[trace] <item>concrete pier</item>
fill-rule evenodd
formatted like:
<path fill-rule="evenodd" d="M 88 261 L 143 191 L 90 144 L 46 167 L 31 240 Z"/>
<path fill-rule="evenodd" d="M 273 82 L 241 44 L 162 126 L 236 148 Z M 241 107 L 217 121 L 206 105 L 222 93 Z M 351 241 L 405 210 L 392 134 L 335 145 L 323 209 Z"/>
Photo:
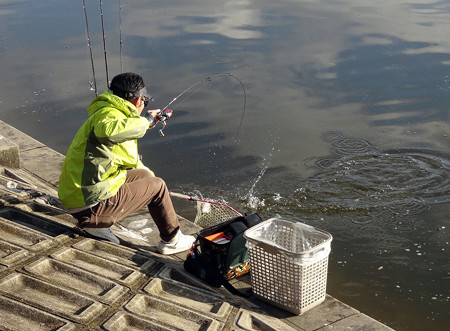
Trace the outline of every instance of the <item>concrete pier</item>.
<path fill-rule="evenodd" d="M 121 241 L 120 245 L 94 239 L 75 227 L 76 221 L 61 208 L 57 195 L 57 188 L 60 169 L 64 156 L 0 120 L 0 329 L 15 330 L 188 330 L 308 330 L 392 330 L 392 329 L 327 294 L 324 302 L 300 315 L 295 315 L 267 304 L 253 297 L 246 299 L 232 295 L 223 288 L 213 288 L 183 270 L 183 263 L 187 252 L 168 257 L 157 254 L 154 249 L 159 240 L 158 232 L 147 211 L 137 212 L 112 228 Z M 180 216 L 182 233 L 195 234 L 200 228 Z M 232 282 L 237 288 L 251 288 L 249 275 Z"/>

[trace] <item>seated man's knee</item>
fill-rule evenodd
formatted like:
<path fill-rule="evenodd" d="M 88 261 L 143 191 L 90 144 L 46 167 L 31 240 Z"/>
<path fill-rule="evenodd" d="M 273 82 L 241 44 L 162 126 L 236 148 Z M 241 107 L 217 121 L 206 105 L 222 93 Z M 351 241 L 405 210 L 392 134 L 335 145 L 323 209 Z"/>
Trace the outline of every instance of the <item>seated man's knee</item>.
<path fill-rule="evenodd" d="M 154 173 L 148 169 L 139 169 L 139 170 L 142 175 L 142 177 L 155 177 Z"/>
<path fill-rule="evenodd" d="M 161 188 L 166 188 L 166 184 L 164 180 L 162 178 L 158 177 L 152 177 L 150 180 L 152 184 L 152 185 L 157 186 Z"/>

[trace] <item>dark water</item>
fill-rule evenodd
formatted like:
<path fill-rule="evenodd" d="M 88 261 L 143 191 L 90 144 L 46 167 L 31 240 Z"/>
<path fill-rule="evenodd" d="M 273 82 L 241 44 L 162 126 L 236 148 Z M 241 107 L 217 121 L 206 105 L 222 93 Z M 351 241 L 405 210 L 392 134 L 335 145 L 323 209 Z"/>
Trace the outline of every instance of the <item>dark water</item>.
<path fill-rule="evenodd" d="M 108 71 L 109 78 L 122 71 L 135 71 L 142 75 L 155 99 L 154 107 L 163 107 L 184 90 L 208 76 L 230 72 L 244 82 L 245 94 L 237 79 L 225 75 L 198 84 L 172 104 L 173 113 L 162 139 L 154 129 L 139 144 L 145 163 L 167 181 L 172 190 L 187 193 L 199 191 L 207 198 L 223 200 L 242 211 L 256 211 L 265 218 L 277 215 L 296 219 L 330 232 L 333 236 L 327 292 L 344 302 L 398 330 L 445 329 L 450 322 L 449 286 L 450 274 L 449 250 L 450 188 L 450 38 L 450 1 L 401 2 L 343 1 L 162 1 L 123 0 L 103 2 Z M 64 154 L 77 129 L 86 118 L 85 108 L 93 97 L 94 80 L 86 37 L 85 17 L 81 0 L 0 1 L 0 118 Z M 96 82 L 99 93 L 107 88 L 99 1 L 86 0 Z M 195 215 L 195 206 L 185 201 L 176 201 L 177 211 L 188 218 Z M 244 104 L 247 108 L 239 131 Z"/>

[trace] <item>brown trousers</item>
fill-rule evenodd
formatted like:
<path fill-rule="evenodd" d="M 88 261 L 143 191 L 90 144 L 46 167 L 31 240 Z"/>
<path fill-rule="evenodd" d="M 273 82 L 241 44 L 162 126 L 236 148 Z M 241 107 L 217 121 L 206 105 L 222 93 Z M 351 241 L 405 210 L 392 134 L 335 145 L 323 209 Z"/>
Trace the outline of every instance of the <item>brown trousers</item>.
<path fill-rule="evenodd" d="M 135 169 L 127 171 L 127 177 L 125 182 L 120 188 L 117 194 L 99 203 L 95 206 L 87 210 L 72 215 L 78 219 L 78 226 L 81 228 L 102 228 L 109 227 L 135 212 L 146 206 L 159 231 L 162 240 L 168 241 L 174 237 L 179 229 L 179 221 L 173 206 L 168 189 L 164 181 L 158 177 L 154 177 L 147 169 Z"/>

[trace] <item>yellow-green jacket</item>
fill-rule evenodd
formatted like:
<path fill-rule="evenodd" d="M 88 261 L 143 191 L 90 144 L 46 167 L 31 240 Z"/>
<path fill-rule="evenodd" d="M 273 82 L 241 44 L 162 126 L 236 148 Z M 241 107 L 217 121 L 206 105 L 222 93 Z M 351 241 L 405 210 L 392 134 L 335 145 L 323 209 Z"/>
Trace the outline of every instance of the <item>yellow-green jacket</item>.
<path fill-rule="evenodd" d="M 146 168 L 139 159 L 137 144 L 137 139 L 143 137 L 150 124 L 147 119 L 138 115 L 136 107 L 131 103 L 106 91 L 94 99 L 87 109 L 90 118 L 81 126 L 69 148 L 63 164 L 59 182 L 58 195 L 63 205 L 68 209 L 89 206 L 104 200 L 116 194 L 120 187 L 125 182 L 127 169 L 138 168 Z"/>

